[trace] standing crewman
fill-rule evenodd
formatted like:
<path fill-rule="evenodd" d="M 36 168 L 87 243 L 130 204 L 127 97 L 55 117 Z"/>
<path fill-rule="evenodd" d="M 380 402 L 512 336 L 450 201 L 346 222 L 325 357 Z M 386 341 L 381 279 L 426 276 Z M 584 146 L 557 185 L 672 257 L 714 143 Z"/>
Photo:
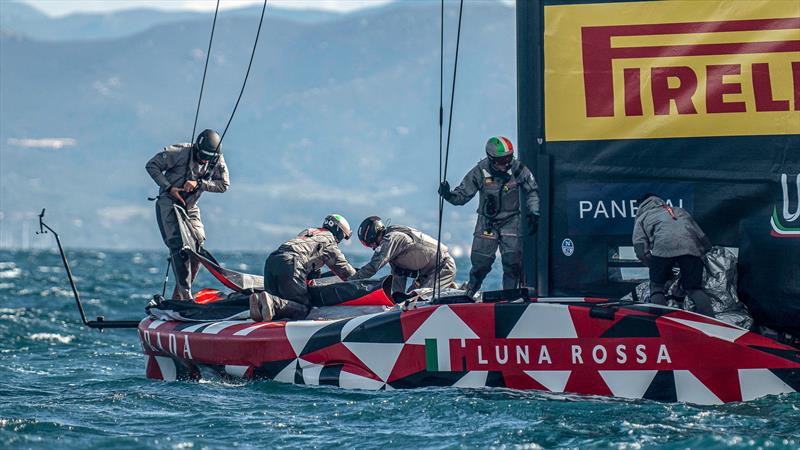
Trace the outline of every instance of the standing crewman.
<path fill-rule="evenodd" d="M 375 251 L 370 261 L 356 272 L 350 279 L 366 279 L 371 277 L 387 264 L 390 265 L 393 277 L 392 290 L 392 297 L 396 304 L 406 299 L 405 291 L 408 277 L 414 277 L 414 288 L 431 288 L 435 287 L 437 263 L 437 240 L 413 228 L 400 225 L 385 226 L 379 216 L 370 216 L 362 222 L 358 230 L 358 237 L 363 245 Z M 443 243 L 438 251 L 439 259 L 439 285 L 444 288 L 454 281 L 456 273 L 456 266 L 453 258 L 449 255 L 447 247 Z"/>
<path fill-rule="evenodd" d="M 176 282 L 173 299 L 192 300 L 191 285 L 200 264 L 181 251 L 183 244 L 176 214 L 173 208 L 175 204 L 185 208 L 189 219 L 189 223 L 198 246 L 196 251 L 200 251 L 206 237 L 197 202 L 204 191 L 224 193 L 230 185 L 228 170 L 220 148 L 221 138 L 215 130 L 206 129 L 198 135 L 195 143 L 181 143 L 168 146 L 149 160 L 145 167 L 148 173 L 160 188 L 156 203 L 156 217 L 162 237 L 170 251 Z"/>
<path fill-rule="evenodd" d="M 345 218 L 338 214 L 330 214 L 324 220 L 321 228 L 306 228 L 295 237 L 283 244 L 266 258 L 264 269 L 264 285 L 267 295 L 259 293 L 250 295 L 250 306 L 251 318 L 256 321 L 267 321 L 277 319 L 302 319 L 308 314 L 310 307 L 307 287 L 308 279 L 319 273 L 322 267 L 326 266 L 337 276 L 345 281 L 357 271 L 348 262 L 338 245 L 342 240 L 349 239 L 352 233 L 349 224 Z"/>
<path fill-rule="evenodd" d="M 514 151 L 511 141 L 505 137 L 497 136 L 489 139 L 485 149 L 487 157 L 483 159 L 471 170 L 467 173 L 460 185 L 451 191 L 449 184 L 446 180 L 440 184 L 439 193 L 445 200 L 454 205 L 463 205 L 473 198 L 476 193 L 480 192 L 478 210 L 478 215 L 471 252 L 471 264 L 470 277 L 467 290 L 469 295 L 473 295 L 480 287 L 486 276 L 490 271 L 499 246 L 503 268 L 503 289 L 511 289 L 519 286 L 522 269 L 522 251 L 520 211 L 520 198 L 522 194 L 528 211 L 527 216 L 529 234 L 534 234 L 538 230 L 539 212 L 538 186 L 532 173 L 524 164 L 514 158 Z"/>
<path fill-rule="evenodd" d="M 710 240 L 688 212 L 682 208 L 668 205 L 660 197 L 648 192 L 638 200 L 638 208 L 632 236 L 634 250 L 638 258 L 649 268 L 650 290 L 650 302 L 666 306 L 665 285 L 672 276 L 672 269 L 676 264 L 680 269 L 680 277 L 681 283 L 687 294 L 695 303 L 697 312 L 711 317 L 715 316 L 711 300 L 702 289 L 704 264 L 702 258 L 712 247 Z"/>

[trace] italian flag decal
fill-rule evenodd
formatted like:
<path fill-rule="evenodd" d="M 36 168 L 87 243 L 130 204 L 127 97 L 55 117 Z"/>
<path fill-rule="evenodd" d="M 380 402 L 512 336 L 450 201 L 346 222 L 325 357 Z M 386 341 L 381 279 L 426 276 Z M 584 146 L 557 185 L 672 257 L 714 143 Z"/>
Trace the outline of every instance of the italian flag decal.
<path fill-rule="evenodd" d="M 451 371 L 450 348 L 450 341 L 443 339 L 425 339 L 425 351 L 426 371 L 430 372 L 445 371 Z"/>

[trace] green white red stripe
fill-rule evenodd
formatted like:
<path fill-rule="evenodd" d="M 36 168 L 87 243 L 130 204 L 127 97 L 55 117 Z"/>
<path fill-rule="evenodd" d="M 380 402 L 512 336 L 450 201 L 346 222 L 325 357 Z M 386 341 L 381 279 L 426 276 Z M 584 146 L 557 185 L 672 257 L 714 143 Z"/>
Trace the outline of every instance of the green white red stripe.
<path fill-rule="evenodd" d="M 772 216 L 770 220 L 771 228 L 772 226 L 771 235 L 778 237 L 785 237 L 800 238 L 800 227 L 787 227 L 782 224 L 780 218 L 779 213 L 777 207 L 774 207 Z"/>
<path fill-rule="evenodd" d="M 425 352 L 426 370 L 430 372 L 445 371 L 451 371 L 450 350 L 450 343 L 449 339 L 425 339 Z"/>

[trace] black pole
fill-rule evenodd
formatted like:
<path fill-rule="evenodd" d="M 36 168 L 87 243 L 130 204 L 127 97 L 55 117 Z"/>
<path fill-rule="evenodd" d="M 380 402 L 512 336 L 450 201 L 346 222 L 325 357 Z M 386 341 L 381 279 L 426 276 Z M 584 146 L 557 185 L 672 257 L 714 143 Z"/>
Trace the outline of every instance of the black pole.
<path fill-rule="evenodd" d="M 439 170 L 438 181 L 440 185 L 444 181 L 443 176 L 443 119 L 444 115 L 443 104 L 443 67 L 444 11 L 444 0 L 440 0 L 440 59 L 439 76 L 440 80 L 439 91 L 439 148 Z M 439 279 L 441 260 L 440 262 L 441 244 L 440 240 L 441 236 L 437 235 L 437 242 L 436 265 L 435 271 L 436 277 L 434 281 L 433 299 L 441 297 L 441 284 Z M 443 206 L 443 198 L 437 195 L 437 212 L 442 210 Z M 441 221 L 440 219 L 437 226 L 441 227 Z"/>
<path fill-rule="evenodd" d="M 168 261 L 168 265 L 166 269 L 165 274 L 162 290 L 162 297 L 164 297 L 166 293 L 167 286 L 169 277 L 169 273 L 171 266 L 172 262 L 172 258 L 170 255 L 167 259 Z"/>
<path fill-rule="evenodd" d="M 69 263 L 66 257 L 58 234 L 51 228 L 41 220 L 44 214 L 44 208 L 40 216 L 40 224 L 52 233 L 55 237 L 62 261 L 65 268 L 72 291 L 83 323 L 88 324 L 79 294 L 76 287 Z"/>
<path fill-rule="evenodd" d="M 73 277 L 72 272 L 61 243 L 58 233 L 45 223 L 44 224 L 43 218 L 45 214 L 45 209 L 42 210 L 39 216 L 39 221 L 40 231 L 36 234 L 44 234 L 48 231 L 53 234 L 56 240 L 60 255 L 67 274 L 68 278 L 83 324 L 90 328 L 100 329 L 109 328 L 137 328 L 140 321 L 106 321 L 104 317 L 100 316 L 94 321 L 88 321 Z"/>
<path fill-rule="evenodd" d="M 543 0 L 516 1 L 517 68 L 518 145 L 522 162 L 532 170 L 540 187 L 541 210 L 540 230 L 535 236 L 529 236 L 525 233 L 523 252 L 524 274 L 527 285 L 536 280 L 538 296 L 548 296 L 549 265 L 547 261 L 549 242 L 549 229 L 550 211 L 544 208 L 550 204 L 544 197 L 549 195 L 549 178 L 545 169 L 539 166 L 540 156 L 545 154 L 544 118 L 543 51 Z"/>

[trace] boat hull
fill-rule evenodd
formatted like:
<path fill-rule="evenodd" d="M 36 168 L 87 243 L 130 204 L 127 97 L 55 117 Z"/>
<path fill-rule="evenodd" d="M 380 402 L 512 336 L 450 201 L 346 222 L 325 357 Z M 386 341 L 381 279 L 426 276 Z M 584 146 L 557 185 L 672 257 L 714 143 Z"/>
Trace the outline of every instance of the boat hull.
<path fill-rule="evenodd" d="M 450 386 L 470 388 L 497 387 L 711 404 L 750 400 L 767 395 L 800 391 L 800 351 L 758 335 L 713 319 L 685 311 L 648 305 L 621 305 L 533 303 L 462 304 L 429 306 L 403 312 L 393 311 L 333 321 L 264 322 L 236 321 L 206 323 L 142 320 L 138 331 L 147 360 L 147 377 L 162 380 L 195 379 L 211 376 L 272 380 L 289 383 L 375 390 L 437 386 Z"/>

